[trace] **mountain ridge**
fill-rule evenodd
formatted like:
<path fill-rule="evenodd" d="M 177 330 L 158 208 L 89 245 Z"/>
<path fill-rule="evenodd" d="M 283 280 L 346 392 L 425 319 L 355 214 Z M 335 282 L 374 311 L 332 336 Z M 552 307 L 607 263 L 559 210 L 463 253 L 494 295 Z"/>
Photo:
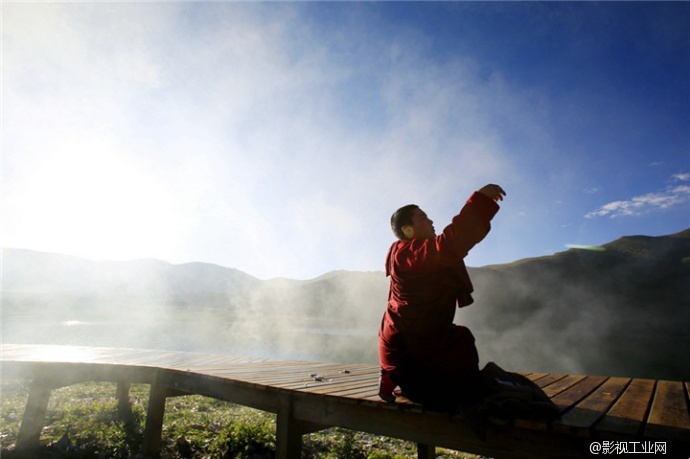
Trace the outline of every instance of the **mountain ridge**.
<path fill-rule="evenodd" d="M 310 279 L 295 279 L 283 276 L 266 279 L 260 279 L 238 269 L 210 262 L 197 261 L 174 263 L 155 258 L 146 258 L 127 260 L 92 260 L 82 257 L 54 252 L 47 252 L 30 249 L 20 248 L 2 247 L 3 258 L 6 253 L 19 253 L 44 258 L 59 258 L 74 263 L 92 263 L 106 265 L 129 264 L 140 264 L 144 263 L 164 265 L 170 267 L 188 267 L 199 266 L 201 270 L 213 267 L 234 272 L 255 280 L 264 282 L 277 281 L 284 281 L 307 282 L 321 280 L 340 274 L 355 273 L 380 273 L 382 270 L 368 271 L 347 270 L 339 269 L 329 271 Z M 596 247 L 623 252 L 635 252 L 629 246 L 633 245 L 637 246 L 642 245 L 649 246 L 660 241 L 666 245 L 671 245 L 677 250 L 690 250 L 690 228 L 675 233 L 659 236 L 635 235 L 626 235 Z M 584 248 L 571 248 L 565 251 L 543 256 L 528 257 L 511 262 L 491 264 L 478 267 L 472 269 L 499 268 L 536 260 L 545 260 L 563 253 L 580 252 L 588 249 Z"/>
<path fill-rule="evenodd" d="M 16 341 L 163 348 L 212 351 L 334 361 L 376 362 L 376 334 L 387 299 L 388 281 L 383 271 L 331 271 L 313 279 L 299 280 L 280 278 L 261 280 L 233 268 L 201 262 L 175 264 L 153 259 L 123 262 L 90 261 L 71 256 L 18 249 L 3 249 L 3 339 Z M 468 326 L 475 334 L 480 355 L 516 370 L 600 374 L 647 377 L 690 378 L 686 362 L 690 345 L 690 229 L 666 236 L 624 236 L 592 250 L 574 248 L 548 256 L 524 259 L 511 263 L 468 268 L 475 288 L 475 304 L 456 313 L 456 322 Z M 103 324 L 101 332 L 95 333 L 96 326 L 62 327 L 61 323 Z"/>

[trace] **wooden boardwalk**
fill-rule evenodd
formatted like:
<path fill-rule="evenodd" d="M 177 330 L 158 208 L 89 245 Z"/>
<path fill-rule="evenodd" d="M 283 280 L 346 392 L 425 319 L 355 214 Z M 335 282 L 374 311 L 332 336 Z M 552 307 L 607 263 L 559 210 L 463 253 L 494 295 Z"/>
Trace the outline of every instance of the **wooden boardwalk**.
<path fill-rule="evenodd" d="M 153 458 L 159 453 L 166 397 L 198 393 L 277 414 L 277 457 L 283 459 L 300 458 L 303 434 L 335 426 L 413 441 L 419 445 L 419 457 L 433 457 L 435 446 L 498 458 L 509 457 L 590 457 L 594 454 L 641 453 L 653 449 L 670 457 L 690 457 L 690 383 L 614 377 L 532 373 L 524 374 L 539 385 L 563 411 L 560 419 L 552 423 L 518 420 L 511 423 L 490 423 L 482 440 L 463 417 L 424 411 L 413 403 L 387 404 L 378 398 L 378 367 L 371 365 L 272 360 L 207 354 L 129 349 L 3 344 L 0 348 L 3 378 L 19 378 L 32 380 L 27 406 L 17 441 L 17 448 L 28 448 L 39 444 L 51 389 L 85 381 L 112 381 L 117 383 L 120 400 L 128 400 L 129 385 L 133 383 L 151 384 L 151 389 L 144 436 L 144 452 Z"/>

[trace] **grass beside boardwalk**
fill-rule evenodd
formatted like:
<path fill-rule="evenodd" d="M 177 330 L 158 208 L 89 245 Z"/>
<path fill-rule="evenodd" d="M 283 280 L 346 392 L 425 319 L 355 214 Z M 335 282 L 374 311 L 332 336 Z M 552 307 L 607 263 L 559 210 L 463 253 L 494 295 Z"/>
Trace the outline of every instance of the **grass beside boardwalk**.
<path fill-rule="evenodd" d="M 51 395 L 45 427 L 41 436 L 41 447 L 30 456 L 37 459 L 144 459 L 139 452 L 141 448 L 149 390 L 149 385 L 133 385 L 130 391 L 131 412 L 125 420 L 120 419 L 115 383 L 82 383 L 54 390 Z M 197 395 L 167 398 L 162 438 L 161 459 L 236 459 L 266 459 L 275 457 L 275 441 L 276 419 L 273 414 Z M 397 459 L 417 458 L 414 443 L 337 428 L 332 428 L 305 436 L 302 457 L 306 459 Z M 9 380 L 2 382 L 0 421 L 0 442 L 2 459 L 22 459 L 28 457 L 13 450 L 28 396 L 28 381 Z M 437 458 L 476 458 L 477 456 L 440 449 Z"/>

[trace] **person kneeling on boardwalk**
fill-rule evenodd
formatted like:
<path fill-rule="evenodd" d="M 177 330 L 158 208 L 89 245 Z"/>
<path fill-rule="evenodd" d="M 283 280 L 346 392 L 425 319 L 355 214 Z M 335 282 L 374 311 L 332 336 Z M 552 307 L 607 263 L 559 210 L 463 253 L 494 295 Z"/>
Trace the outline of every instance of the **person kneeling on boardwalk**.
<path fill-rule="evenodd" d="M 499 185 L 488 184 L 472 194 L 462 209 L 440 235 L 436 235 L 432 220 L 417 205 L 411 204 L 398 209 L 391 217 L 391 227 L 398 240 L 391 245 L 386 258 L 386 275 L 390 277 L 389 299 L 379 332 L 379 356 L 381 368 L 379 397 L 390 402 L 395 401 L 395 389 L 399 386 L 401 395 L 432 410 L 453 411 L 460 406 L 475 405 L 502 390 L 507 385 L 495 383 L 499 377 L 511 380 L 509 387 L 514 388 L 519 375 L 509 378 L 495 363 L 479 371 L 479 359 L 473 335 L 468 328 L 453 323 L 456 308 L 471 305 L 473 287 L 463 259 L 476 244 L 483 240 L 490 230 L 490 222 L 499 209 L 498 203 L 507 194 Z"/>

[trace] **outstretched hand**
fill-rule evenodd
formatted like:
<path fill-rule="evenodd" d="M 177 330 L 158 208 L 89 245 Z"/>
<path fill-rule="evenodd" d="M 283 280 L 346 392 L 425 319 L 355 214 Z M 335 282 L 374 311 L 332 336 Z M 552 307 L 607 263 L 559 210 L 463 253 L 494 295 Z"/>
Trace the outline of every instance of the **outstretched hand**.
<path fill-rule="evenodd" d="M 501 201 L 506 194 L 504 190 L 498 185 L 493 184 L 488 184 L 477 191 L 483 194 L 495 202 Z"/>

